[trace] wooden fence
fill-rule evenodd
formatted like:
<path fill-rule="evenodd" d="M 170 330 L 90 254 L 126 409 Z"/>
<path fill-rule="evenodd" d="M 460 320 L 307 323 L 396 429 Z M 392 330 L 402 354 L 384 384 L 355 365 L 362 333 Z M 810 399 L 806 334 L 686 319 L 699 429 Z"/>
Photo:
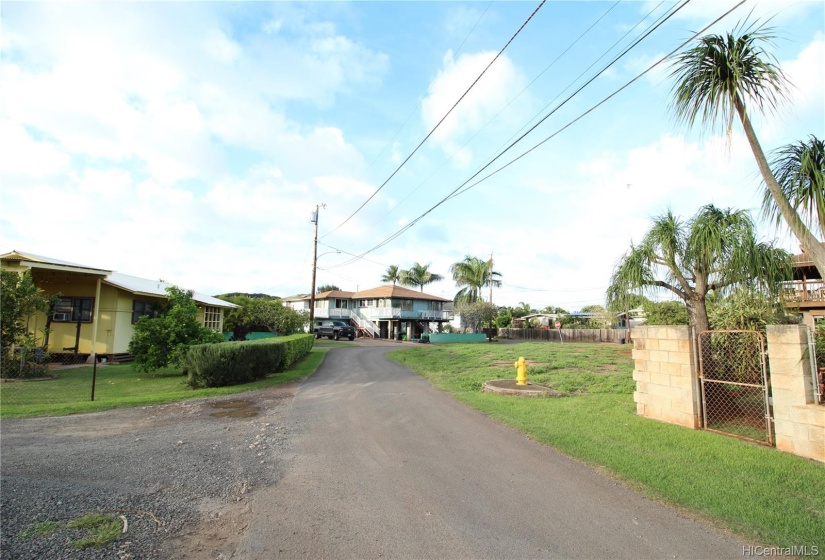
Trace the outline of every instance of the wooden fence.
<path fill-rule="evenodd" d="M 512 339 L 535 340 L 559 342 L 560 335 L 564 342 L 598 342 L 621 343 L 627 342 L 627 329 L 539 329 L 533 328 L 525 329 L 505 328 L 498 330 L 498 337 Z"/>

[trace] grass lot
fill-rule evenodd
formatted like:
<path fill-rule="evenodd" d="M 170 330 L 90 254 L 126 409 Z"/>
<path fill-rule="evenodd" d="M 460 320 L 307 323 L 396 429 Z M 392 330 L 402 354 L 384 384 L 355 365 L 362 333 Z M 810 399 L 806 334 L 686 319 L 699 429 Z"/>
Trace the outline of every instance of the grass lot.
<path fill-rule="evenodd" d="M 28 416 L 63 415 L 99 411 L 122 407 L 151 405 L 191 399 L 225 395 L 266 388 L 286 383 L 313 373 L 330 347 L 344 343 L 337 343 L 316 341 L 315 346 L 308 356 L 301 360 L 289 371 L 273 374 L 260 381 L 236 386 L 193 390 L 186 385 L 186 377 L 180 374 L 180 370 L 170 369 L 160 370 L 149 374 L 138 372 L 129 364 L 98 367 L 95 388 L 95 400 L 91 401 L 92 366 L 55 371 L 57 379 L 46 381 L 27 381 L 0 383 L 0 418 Z"/>
<path fill-rule="evenodd" d="M 638 417 L 633 400 L 632 362 L 629 347 L 610 344 L 579 344 L 526 343 L 520 344 L 480 344 L 430 345 L 391 352 L 390 357 L 430 380 L 436 387 L 450 392 L 459 400 L 568 455 L 603 469 L 649 496 L 710 519 L 757 543 L 781 547 L 818 546 L 820 555 L 825 551 L 825 465 L 763 446 L 708 432 L 688 429 Z M 523 355 L 531 365 L 527 372 L 531 382 L 545 384 L 572 395 L 564 398 L 528 399 L 480 392 L 483 381 L 499 378 L 515 378 L 514 360 Z"/>

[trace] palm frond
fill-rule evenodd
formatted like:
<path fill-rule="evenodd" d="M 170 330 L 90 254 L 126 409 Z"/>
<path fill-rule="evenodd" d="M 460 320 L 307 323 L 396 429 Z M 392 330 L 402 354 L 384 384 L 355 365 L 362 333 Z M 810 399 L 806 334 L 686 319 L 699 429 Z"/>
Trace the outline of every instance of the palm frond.
<path fill-rule="evenodd" d="M 811 134 L 807 141 L 799 141 L 785 146 L 775 151 L 771 163 L 771 169 L 786 198 L 811 230 L 818 230 L 825 240 L 825 143 Z M 775 200 L 766 185 L 763 196 L 762 213 L 765 218 L 775 222 L 777 227 L 784 222 Z"/>
<path fill-rule="evenodd" d="M 746 107 L 752 107 L 762 112 L 767 110 L 774 111 L 786 97 L 789 82 L 772 54 L 763 47 L 772 44 L 776 38 L 773 28 L 742 23 L 726 35 L 709 35 L 698 38 L 695 46 L 676 56 L 670 76 L 675 79 L 671 107 L 677 123 L 690 128 L 698 121 L 711 129 L 722 124 L 728 132 L 736 115 L 736 103 L 740 102 Z"/>

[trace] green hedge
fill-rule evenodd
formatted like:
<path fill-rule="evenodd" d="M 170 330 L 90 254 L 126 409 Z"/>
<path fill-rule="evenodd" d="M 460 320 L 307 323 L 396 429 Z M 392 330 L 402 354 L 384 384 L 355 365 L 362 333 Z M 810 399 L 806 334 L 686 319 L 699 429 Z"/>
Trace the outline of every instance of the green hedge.
<path fill-rule="evenodd" d="M 265 378 L 269 374 L 286 370 L 311 351 L 313 344 L 313 334 L 302 334 L 293 336 L 253 341 L 195 345 L 190 347 L 184 359 L 184 370 L 188 375 L 188 383 L 192 388 L 217 387 L 246 383 Z"/>

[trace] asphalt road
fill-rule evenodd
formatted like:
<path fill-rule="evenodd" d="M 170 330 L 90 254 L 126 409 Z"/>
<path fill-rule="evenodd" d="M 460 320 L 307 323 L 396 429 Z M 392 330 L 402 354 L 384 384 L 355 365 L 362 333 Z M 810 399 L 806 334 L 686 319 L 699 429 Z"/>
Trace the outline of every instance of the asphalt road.
<path fill-rule="evenodd" d="M 644 497 L 597 471 L 541 445 L 454 400 L 450 395 L 433 389 L 429 383 L 384 357 L 394 344 L 331 350 L 320 370 L 299 389 L 288 412 L 293 440 L 282 477 L 276 484 L 258 490 L 249 500 L 249 522 L 230 558 L 236 559 L 317 558 L 742 558 L 745 543 Z"/>

